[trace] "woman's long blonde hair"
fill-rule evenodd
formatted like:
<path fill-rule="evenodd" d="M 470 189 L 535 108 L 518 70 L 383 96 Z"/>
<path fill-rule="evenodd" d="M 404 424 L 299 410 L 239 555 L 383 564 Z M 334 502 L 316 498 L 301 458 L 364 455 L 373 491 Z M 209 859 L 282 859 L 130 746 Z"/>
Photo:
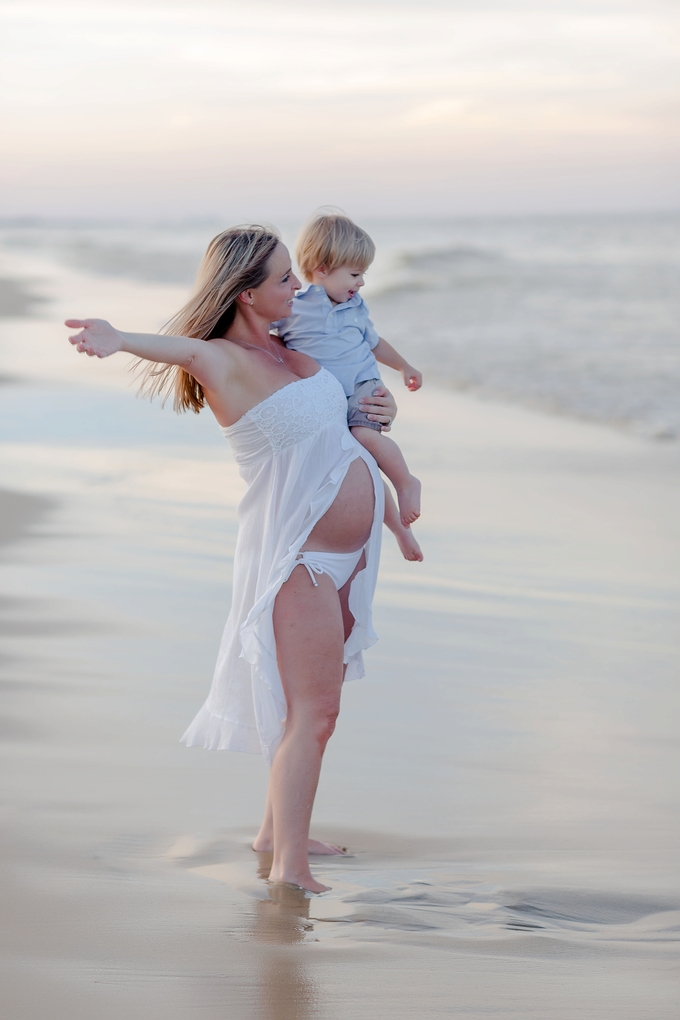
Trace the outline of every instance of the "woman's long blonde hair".
<path fill-rule="evenodd" d="M 244 291 L 261 285 L 267 279 L 269 260 L 280 239 L 274 229 L 256 225 L 232 227 L 217 235 L 210 243 L 199 269 L 193 295 L 185 305 L 160 331 L 165 334 L 190 337 L 208 340 L 225 335 L 235 317 L 237 296 Z M 173 407 L 178 413 L 192 409 L 196 414 L 206 405 L 202 386 L 181 366 L 150 363 L 139 360 L 141 384 L 139 393 L 152 398 L 160 395 L 164 402 L 173 392 Z"/>

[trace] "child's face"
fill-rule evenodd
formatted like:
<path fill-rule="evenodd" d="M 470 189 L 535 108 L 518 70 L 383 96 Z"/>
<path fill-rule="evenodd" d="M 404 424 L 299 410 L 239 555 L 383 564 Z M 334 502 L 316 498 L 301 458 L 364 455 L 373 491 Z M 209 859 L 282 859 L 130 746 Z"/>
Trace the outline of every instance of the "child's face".
<path fill-rule="evenodd" d="M 325 267 L 320 267 L 314 275 L 314 282 L 322 286 L 331 300 L 337 304 L 349 301 L 354 294 L 358 292 L 360 288 L 364 286 L 364 271 L 353 266 L 339 266 L 330 271 L 326 270 Z"/>

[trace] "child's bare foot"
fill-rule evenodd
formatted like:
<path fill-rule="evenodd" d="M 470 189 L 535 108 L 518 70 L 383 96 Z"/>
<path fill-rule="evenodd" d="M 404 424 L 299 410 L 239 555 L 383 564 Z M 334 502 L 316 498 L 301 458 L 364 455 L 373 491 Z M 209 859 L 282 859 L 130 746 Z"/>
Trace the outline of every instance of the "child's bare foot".
<path fill-rule="evenodd" d="M 308 843 L 308 853 L 316 855 L 347 855 L 347 848 L 309 838 Z M 273 853 L 273 846 L 272 842 L 258 838 L 252 843 L 252 848 L 255 852 L 262 853 Z"/>
<path fill-rule="evenodd" d="M 394 531 L 395 537 L 404 558 L 409 561 L 423 562 L 423 553 L 417 541 L 410 528 L 402 527 Z"/>
<path fill-rule="evenodd" d="M 416 477 L 411 475 L 406 485 L 398 489 L 397 493 L 401 523 L 406 529 L 419 518 L 420 512 L 421 483 Z"/>

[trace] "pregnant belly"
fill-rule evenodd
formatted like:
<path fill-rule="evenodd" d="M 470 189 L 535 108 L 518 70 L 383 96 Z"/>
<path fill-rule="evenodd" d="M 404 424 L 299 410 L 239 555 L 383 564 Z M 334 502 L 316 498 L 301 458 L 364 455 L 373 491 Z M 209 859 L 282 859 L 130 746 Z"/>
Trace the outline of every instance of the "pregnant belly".
<path fill-rule="evenodd" d="M 375 496 L 371 474 L 364 460 L 358 457 L 350 465 L 333 504 L 314 527 L 302 549 L 307 550 L 342 552 L 351 552 L 361 548 L 369 538 L 373 520 Z"/>

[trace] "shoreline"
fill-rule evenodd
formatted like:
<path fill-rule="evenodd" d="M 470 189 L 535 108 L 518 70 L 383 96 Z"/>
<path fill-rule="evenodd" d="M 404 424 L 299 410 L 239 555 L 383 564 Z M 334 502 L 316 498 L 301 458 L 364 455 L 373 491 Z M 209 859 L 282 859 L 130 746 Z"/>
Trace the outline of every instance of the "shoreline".
<path fill-rule="evenodd" d="M 413 294 L 378 290 L 368 298 L 380 328 L 426 372 L 426 386 L 432 378 L 445 392 L 468 394 L 479 400 L 532 410 L 539 414 L 585 422 L 655 442 L 679 442 L 680 436 L 675 420 L 668 419 L 668 386 L 639 391 L 637 401 L 630 386 L 618 400 L 621 365 L 614 359 L 610 376 L 606 352 L 602 353 L 593 373 L 570 377 L 572 396 L 550 388 L 551 375 L 527 385 L 533 378 L 531 355 L 491 346 L 480 360 L 462 361 L 453 373 L 455 343 L 462 342 L 453 325 L 438 338 L 413 344 L 412 337 L 419 335 L 418 323 L 424 310 L 417 286 Z M 36 363 L 43 363 L 45 378 L 75 379 L 94 388 L 110 387 L 121 388 L 129 384 L 129 376 L 120 363 L 101 365 L 95 374 L 65 357 L 65 333 L 60 320 L 74 313 L 74 304 L 85 305 L 79 310 L 87 315 L 94 311 L 123 328 L 156 331 L 187 298 L 189 286 L 161 279 L 162 273 L 146 280 L 138 275 L 97 275 L 39 248 L 30 254 L 0 248 L 0 317 L 12 315 L 5 329 L 9 364 L 0 368 L 9 377 L 29 378 L 35 375 Z M 569 336 L 564 337 L 564 351 L 556 342 L 540 356 L 556 373 L 569 346 Z M 131 252 L 137 258 L 162 260 L 163 252 Z M 460 326 L 466 337 L 468 355 L 473 346 L 465 320 L 466 306 Z M 652 415 L 647 404 L 658 397 L 658 416 Z M 652 386 L 649 364 L 640 377 Z M 435 289 L 427 300 L 441 301 L 440 289 Z M 500 376 L 491 371 L 491 362 L 498 362 L 502 370 Z M 648 408 L 636 420 L 635 407 Z M 37 301 L 38 316 L 31 319 L 31 310 Z M 8 289 L 3 312 L 3 288 Z M 536 339 L 536 356 L 543 349 Z M 606 383 L 597 389 L 600 374 Z M 441 322 L 448 321 L 442 306 Z M 441 353 L 441 363 L 430 355 Z M 497 321 L 490 332 L 502 328 Z M 596 390 L 597 401 L 588 405 Z M 29 348 L 38 358 L 26 356 Z M 116 261 L 123 257 L 116 247 Z"/>

